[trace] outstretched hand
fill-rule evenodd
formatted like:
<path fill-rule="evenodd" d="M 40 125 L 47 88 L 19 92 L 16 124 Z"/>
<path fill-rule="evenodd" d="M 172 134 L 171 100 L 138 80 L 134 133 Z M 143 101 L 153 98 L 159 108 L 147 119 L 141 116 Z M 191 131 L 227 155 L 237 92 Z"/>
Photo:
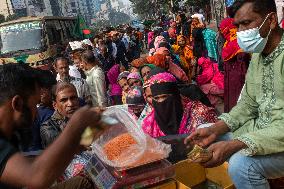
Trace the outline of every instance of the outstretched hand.
<path fill-rule="evenodd" d="M 101 113 L 105 110 L 102 108 L 98 107 L 92 108 L 88 106 L 85 106 L 76 111 L 73 115 L 69 121 L 69 124 L 79 126 L 84 128 L 89 127 L 95 127 L 93 128 L 99 127 L 100 124 L 99 123 L 101 119 Z"/>
<path fill-rule="evenodd" d="M 185 144 L 195 144 L 203 148 L 207 147 L 208 146 L 214 142 L 217 138 L 217 136 L 212 130 L 209 126 L 208 128 L 204 128 L 198 129 L 191 134 L 190 136 L 185 139 Z"/>

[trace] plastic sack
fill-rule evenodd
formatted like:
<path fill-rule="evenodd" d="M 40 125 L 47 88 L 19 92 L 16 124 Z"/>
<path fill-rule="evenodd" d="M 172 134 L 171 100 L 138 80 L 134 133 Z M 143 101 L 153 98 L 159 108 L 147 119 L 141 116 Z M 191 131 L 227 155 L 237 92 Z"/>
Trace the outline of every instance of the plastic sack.
<path fill-rule="evenodd" d="M 119 123 L 112 126 L 101 135 L 98 139 L 94 141 L 92 145 L 93 153 L 95 153 L 102 162 L 112 167 L 126 169 L 149 163 L 157 160 L 164 159 L 168 157 L 171 150 L 171 146 L 145 135 L 142 129 L 139 127 L 137 122 L 126 109 L 120 106 L 113 106 L 108 108 L 103 114 L 103 116 L 107 116 L 116 119 Z M 123 134 L 129 134 L 138 143 L 132 144 L 126 149 L 120 156 L 119 160 L 109 160 L 104 150 L 104 146 L 110 141 L 119 136 L 125 135 Z"/>

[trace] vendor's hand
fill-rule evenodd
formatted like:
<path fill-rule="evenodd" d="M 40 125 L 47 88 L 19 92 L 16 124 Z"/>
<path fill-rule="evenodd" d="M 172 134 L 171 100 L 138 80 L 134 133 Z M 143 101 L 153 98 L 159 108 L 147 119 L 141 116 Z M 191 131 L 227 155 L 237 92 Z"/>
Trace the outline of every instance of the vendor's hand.
<path fill-rule="evenodd" d="M 208 128 L 204 128 L 198 129 L 191 134 L 190 136 L 185 139 L 185 144 L 195 144 L 203 148 L 207 147 L 209 145 L 214 142 L 217 138 L 216 132 L 215 134 L 209 126 Z"/>
<path fill-rule="evenodd" d="M 229 159 L 231 155 L 237 152 L 242 149 L 247 147 L 243 142 L 236 140 L 233 140 L 229 141 L 224 141 L 215 143 L 208 147 L 210 148 L 206 149 L 210 152 L 212 152 L 212 158 L 208 161 L 204 163 L 202 163 L 202 166 L 209 168 L 216 167 L 222 165 L 225 161 Z"/>
<path fill-rule="evenodd" d="M 101 118 L 101 113 L 105 110 L 102 108 L 92 108 L 88 106 L 84 106 L 86 107 L 81 108 L 75 112 L 69 121 L 69 123 L 68 124 L 82 127 L 84 129 L 89 126 L 91 127 L 95 127 L 98 126 Z"/>

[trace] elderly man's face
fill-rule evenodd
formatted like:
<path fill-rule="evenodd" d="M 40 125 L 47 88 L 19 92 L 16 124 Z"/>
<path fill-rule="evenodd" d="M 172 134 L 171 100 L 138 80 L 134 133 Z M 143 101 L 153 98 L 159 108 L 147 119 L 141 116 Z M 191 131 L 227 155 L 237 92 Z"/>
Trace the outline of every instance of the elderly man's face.
<path fill-rule="evenodd" d="M 69 76 L 69 66 L 67 61 L 65 60 L 59 60 L 56 62 L 55 69 L 58 74 L 59 74 L 61 79 L 63 80 L 64 78 L 68 78 Z"/>
<path fill-rule="evenodd" d="M 263 22 L 264 22 L 264 23 L 262 27 L 260 29 L 260 34 L 263 38 L 267 37 L 268 34 L 270 29 L 274 29 L 276 27 L 275 24 L 272 24 L 275 22 L 275 18 L 277 22 L 276 13 L 269 13 L 268 16 L 267 20 L 265 22 L 264 21 L 267 15 L 262 15 L 254 12 L 253 8 L 253 3 L 245 3 L 236 13 L 235 18 L 234 16 L 235 22 L 236 27 L 237 25 L 238 31 L 243 31 L 254 28 L 259 27 L 260 27 Z"/>
<path fill-rule="evenodd" d="M 79 109 L 79 100 L 76 89 L 71 87 L 68 87 L 60 91 L 56 94 L 56 100 L 53 104 L 55 110 L 61 115 L 65 117 L 70 118 L 77 109 Z"/>

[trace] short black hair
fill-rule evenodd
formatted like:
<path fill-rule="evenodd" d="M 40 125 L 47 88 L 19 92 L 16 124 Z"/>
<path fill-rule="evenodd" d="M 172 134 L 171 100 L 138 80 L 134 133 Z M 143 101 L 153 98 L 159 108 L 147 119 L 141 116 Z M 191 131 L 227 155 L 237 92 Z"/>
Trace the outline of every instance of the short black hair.
<path fill-rule="evenodd" d="M 41 88 L 52 89 L 53 86 L 57 84 L 56 78 L 52 73 L 51 71 L 47 70 L 36 69 L 38 80 L 39 78 L 39 85 Z"/>
<path fill-rule="evenodd" d="M 83 60 L 88 63 L 91 64 L 93 64 L 97 63 L 97 60 L 93 52 L 89 50 L 87 50 L 83 52 L 82 56 L 82 60 Z"/>
<path fill-rule="evenodd" d="M 36 89 L 36 87 L 40 85 L 39 84 L 37 72 L 26 64 L 8 63 L 10 64 L 0 65 L 0 105 L 2 105 L 7 101 L 11 99 L 15 96 L 17 95 L 21 96 L 24 100 L 26 100 L 35 93 Z"/>
<path fill-rule="evenodd" d="M 76 91 L 76 93 L 78 96 L 76 88 L 73 84 L 66 82 L 58 82 L 55 86 L 54 84 L 51 91 L 52 93 L 52 100 L 55 101 L 56 101 L 57 94 L 67 88 L 71 88 L 75 90 L 73 91 Z"/>
<path fill-rule="evenodd" d="M 234 17 L 237 11 L 246 3 L 253 3 L 253 10 L 254 12 L 259 14 L 265 16 L 270 13 L 273 12 L 277 12 L 276 4 L 274 0 L 236 0 L 232 6 L 230 8 L 230 17 Z"/>

